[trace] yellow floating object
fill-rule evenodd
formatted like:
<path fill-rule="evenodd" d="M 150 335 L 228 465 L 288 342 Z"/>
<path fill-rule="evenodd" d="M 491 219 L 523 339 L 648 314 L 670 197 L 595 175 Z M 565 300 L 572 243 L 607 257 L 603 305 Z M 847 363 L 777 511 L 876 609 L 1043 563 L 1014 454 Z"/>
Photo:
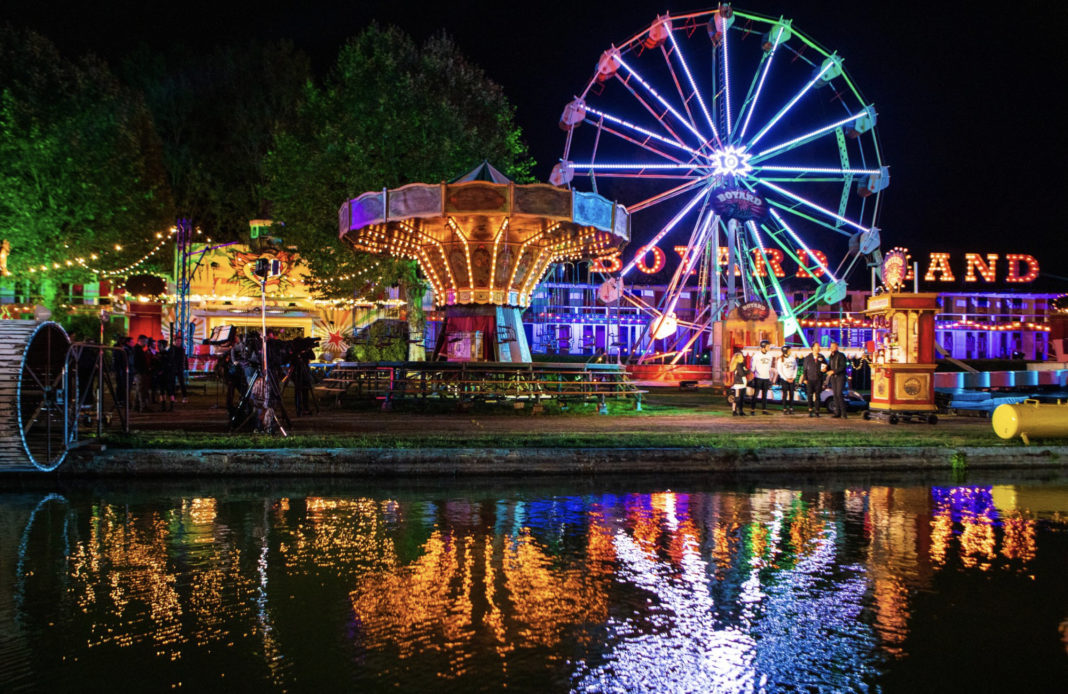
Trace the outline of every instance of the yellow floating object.
<path fill-rule="evenodd" d="M 1004 439 L 1009 439 L 1019 435 L 1028 446 L 1030 437 L 1068 437 L 1068 405 L 1060 402 L 1053 404 L 1043 404 L 1036 400 L 1029 399 L 1017 404 L 1002 404 L 994 410 L 992 418 L 993 429 L 998 436 Z"/>

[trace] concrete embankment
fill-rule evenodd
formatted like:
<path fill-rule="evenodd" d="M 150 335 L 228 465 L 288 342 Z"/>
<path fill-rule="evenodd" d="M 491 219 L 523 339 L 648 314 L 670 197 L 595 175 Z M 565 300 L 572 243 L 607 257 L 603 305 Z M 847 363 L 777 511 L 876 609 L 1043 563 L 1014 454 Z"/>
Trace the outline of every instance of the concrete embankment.
<path fill-rule="evenodd" d="M 1068 467 L 1068 446 L 1036 447 L 854 447 L 738 449 L 712 448 L 531 448 L 509 449 L 481 448 L 380 449 L 240 449 L 192 450 L 114 449 L 94 452 L 82 451 L 72 457 L 57 474 L 61 477 L 116 477 L 173 476 L 198 477 L 247 476 L 423 476 L 591 474 L 636 474 L 726 472 L 813 473 L 847 471 L 924 471 L 957 469 L 1028 469 Z"/>

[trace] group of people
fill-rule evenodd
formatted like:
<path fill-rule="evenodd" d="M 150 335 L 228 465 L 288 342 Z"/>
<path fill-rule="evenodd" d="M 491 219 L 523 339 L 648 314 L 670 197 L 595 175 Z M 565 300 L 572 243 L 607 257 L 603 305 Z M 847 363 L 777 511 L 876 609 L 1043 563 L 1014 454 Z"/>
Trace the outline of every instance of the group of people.
<path fill-rule="evenodd" d="M 187 402 L 186 370 L 187 362 L 185 349 L 182 343 L 182 335 L 178 332 L 172 345 L 165 339 L 157 340 L 142 334 L 135 340 L 130 336 L 123 336 L 117 339 L 115 346 L 122 351 L 113 350 L 113 367 L 116 379 L 117 392 L 121 400 L 128 392 L 132 400 L 131 405 L 136 412 L 151 412 L 153 406 L 158 404 L 161 411 L 173 410 L 179 391 L 183 402 Z"/>
<path fill-rule="evenodd" d="M 741 349 L 735 350 L 728 367 L 728 381 L 732 392 L 732 416 L 744 416 L 746 393 L 751 389 L 750 414 L 755 416 L 758 398 L 761 403 L 761 413 L 768 416 L 767 395 L 775 379 L 782 385 L 782 414 L 793 414 L 796 387 L 802 385 L 807 393 L 808 417 L 820 417 L 820 395 L 826 386 L 831 388 L 835 407 L 833 417 L 846 419 L 845 391 L 849 361 L 836 342 L 830 342 L 828 355 L 821 354 L 821 345 L 813 344 L 810 354 L 799 360 L 788 345 L 783 346 L 778 357 L 769 352 L 770 343 L 764 339 L 748 365 Z"/>

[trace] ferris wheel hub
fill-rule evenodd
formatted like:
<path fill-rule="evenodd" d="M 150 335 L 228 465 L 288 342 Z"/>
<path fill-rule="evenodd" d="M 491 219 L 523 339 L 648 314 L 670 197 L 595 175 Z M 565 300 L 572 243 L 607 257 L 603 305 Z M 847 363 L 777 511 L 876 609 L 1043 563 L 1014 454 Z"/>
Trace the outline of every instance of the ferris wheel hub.
<path fill-rule="evenodd" d="M 713 174 L 722 177 L 746 177 L 753 169 L 750 160 L 753 156 L 747 152 L 743 146 L 729 145 L 713 152 L 710 158 L 710 162 Z"/>

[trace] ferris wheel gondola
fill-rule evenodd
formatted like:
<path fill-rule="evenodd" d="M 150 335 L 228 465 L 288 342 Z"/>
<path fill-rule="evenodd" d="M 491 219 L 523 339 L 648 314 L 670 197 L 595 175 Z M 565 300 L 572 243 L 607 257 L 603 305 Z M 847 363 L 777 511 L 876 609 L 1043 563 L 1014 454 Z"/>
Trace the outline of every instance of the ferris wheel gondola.
<path fill-rule="evenodd" d="M 846 296 L 846 279 L 862 258 L 875 265 L 879 254 L 878 204 L 890 178 L 876 136 L 877 111 L 863 98 L 843 67 L 843 60 L 796 29 L 790 20 L 737 11 L 725 4 L 712 11 L 658 16 L 648 28 L 603 52 L 588 83 L 564 108 L 560 124 L 566 132 L 563 154 L 550 179 L 556 185 L 610 189 L 613 198 L 628 201 L 636 240 L 644 227 L 651 232 L 628 263 L 617 262 L 610 295 L 617 295 L 622 281 L 637 268 L 649 272 L 643 261 L 647 254 L 664 255 L 657 245 L 666 239 L 675 243 L 681 259 L 658 305 L 648 306 L 650 334 L 665 335 L 668 324 L 679 326 L 669 350 L 678 359 L 711 324 L 742 303 L 757 301 L 775 309 L 787 336 L 800 332 L 797 316 L 817 304 L 836 304 Z M 834 268 L 821 248 L 839 245 L 847 248 Z M 688 320 L 672 320 L 684 295 L 700 297 L 687 302 Z M 805 282 L 804 300 L 790 301 L 787 292 Z M 789 276 L 782 270 L 787 259 L 798 269 Z"/>

